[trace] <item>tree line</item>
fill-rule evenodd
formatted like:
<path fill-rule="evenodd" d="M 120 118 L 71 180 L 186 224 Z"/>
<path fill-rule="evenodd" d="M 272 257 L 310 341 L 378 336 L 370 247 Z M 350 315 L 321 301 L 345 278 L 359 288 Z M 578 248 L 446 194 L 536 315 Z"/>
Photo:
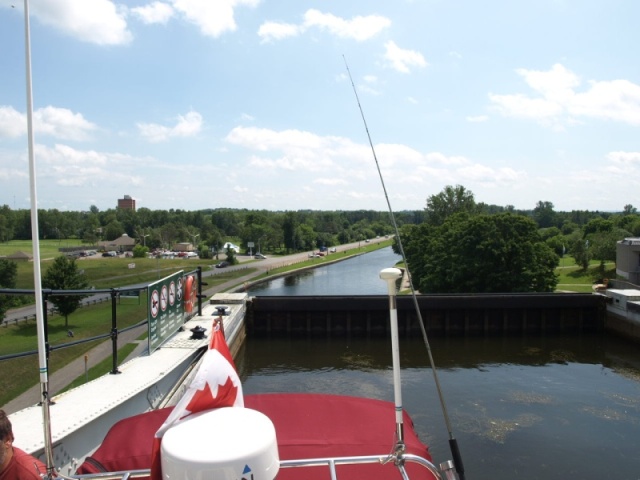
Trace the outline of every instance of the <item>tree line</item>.
<path fill-rule="evenodd" d="M 151 210 L 143 207 L 137 210 L 113 209 L 102 211 L 92 205 L 88 211 L 79 212 L 75 211 L 43 210 L 38 211 L 40 239 L 59 239 L 78 238 L 88 244 L 93 245 L 102 240 L 113 240 L 125 233 L 150 249 L 171 249 L 177 242 L 190 242 L 204 251 L 216 250 L 229 240 L 245 249 L 250 241 L 254 243 L 253 253 L 258 247 L 267 252 L 289 253 L 310 250 L 391 234 L 392 228 L 388 212 L 362 211 L 278 211 L 235 209 L 216 209 L 192 211 L 180 210 Z M 0 210 L 0 241 L 31 239 L 30 210 L 12 210 L 5 204 Z M 405 223 L 415 221 L 415 213 L 410 212 L 399 214 Z"/>
<path fill-rule="evenodd" d="M 421 292 L 439 293 L 546 292 L 554 291 L 557 284 L 556 268 L 562 255 L 571 255 L 585 271 L 593 259 L 600 261 L 595 277 L 604 275 L 606 262 L 616 261 L 616 242 L 627 237 L 640 236 L 640 216 L 632 205 L 626 204 L 621 212 L 590 212 L 586 211 L 556 212 L 551 202 L 540 200 L 532 211 L 518 212 L 512 206 L 498 207 L 477 203 L 472 192 L 460 185 L 447 187 L 438 194 L 428 197 L 423 222 L 413 225 L 404 225 L 401 229 L 401 238 L 414 283 Z"/>
<path fill-rule="evenodd" d="M 414 281 L 422 292 L 433 292 L 552 291 L 558 282 L 554 270 L 563 255 L 571 255 L 585 270 L 593 258 L 600 261 L 602 274 L 606 262 L 615 261 L 616 242 L 627 237 L 640 236 L 640 216 L 632 205 L 627 205 L 619 212 L 582 211 L 558 212 L 550 201 L 539 201 L 532 210 L 517 210 L 512 206 L 489 205 L 475 200 L 473 193 L 461 185 L 445 187 L 440 193 L 428 197 L 424 210 L 396 212 L 395 216 Z M 111 209 L 103 211 L 92 205 L 88 211 L 60 211 L 55 209 L 39 211 L 39 230 L 41 239 L 59 239 L 78 238 L 90 246 L 101 240 L 113 240 L 126 233 L 147 249 L 171 249 L 177 242 L 191 242 L 204 258 L 219 250 L 225 242 L 232 241 L 248 252 L 251 241 L 253 252 L 292 253 L 358 241 L 395 233 L 388 211 L 276 211 L 220 208 L 194 211 L 181 210 Z M 13 210 L 5 204 L 0 209 L 0 241 L 31 239 L 30 210 Z M 11 277 L 9 265 L 0 269 L 0 287 L 12 288 L 5 280 Z"/>

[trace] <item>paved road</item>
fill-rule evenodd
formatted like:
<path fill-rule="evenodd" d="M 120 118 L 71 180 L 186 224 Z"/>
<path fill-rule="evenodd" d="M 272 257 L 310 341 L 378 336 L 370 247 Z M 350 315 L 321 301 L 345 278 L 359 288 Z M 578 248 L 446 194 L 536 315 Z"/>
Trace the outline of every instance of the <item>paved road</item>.
<path fill-rule="evenodd" d="M 310 252 L 306 252 L 282 257 L 269 258 L 251 263 L 251 268 L 257 268 L 257 270 L 242 277 L 231 280 L 207 289 L 203 293 L 208 297 L 216 293 L 225 291 L 233 287 L 255 279 L 271 269 L 307 260 Z M 76 379 L 85 374 L 85 359 L 81 357 L 71 362 L 63 368 L 49 374 L 49 390 L 52 397 Z M 9 414 L 38 403 L 41 397 L 39 383 L 26 392 L 1 407 Z M 128 358 L 139 355 L 147 351 L 147 340 L 140 341 L 136 339 L 146 331 L 148 326 L 144 325 L 120 334 L 118 338 L 118 349 L 129 343 L 137 341 L 138 345 Z M 91 368 L 105 359 L 110 357 L 112 353 L 111 341 L 105 341 L 88 352 L 88 359 L 86 368 Z M 246 264 L 251 258 L 240 256 L 240 265 L 223 269 L 213 269 L 203 272 L 203 276 L 209 276 L 229 270 L 247 268 Z M 334 259 L 348 251 L 359 247 L 359 242 L 337 247 L 337 252 L 329 255 L 329 260 Z M 326 263 L 323 259 L 318 259 L 318 264 Z M 120 364 L 127 359 L 119 359 Z"/>

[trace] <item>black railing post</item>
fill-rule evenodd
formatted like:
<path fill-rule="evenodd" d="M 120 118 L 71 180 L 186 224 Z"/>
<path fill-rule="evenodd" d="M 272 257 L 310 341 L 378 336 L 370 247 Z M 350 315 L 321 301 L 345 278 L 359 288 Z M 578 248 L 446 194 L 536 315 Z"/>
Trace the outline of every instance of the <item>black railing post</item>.
<path fill-rule="evenodd" d="M 46 360 L 47 371 L 49 366 L 50 347 L 48 335 L 48 307 L 47 305 L 48 293 L 44 291 L 42 292 L 43 308 L 43 319 L 45 347 Z M 36 316 L 36 322 L 37 320 L 37 314 Z"/>
<path fill-rule="evenodd" d="M 198 291 L 197 295 L 198 309 L 198 316 L 202 316 L 202 298 L 206 297 L 202 293 L 202 287 L 209 285 L 205 282 L 202 282 L 202 267 L 198 265 L 197 269 Z"/>
<path fill-rule="evenodd" d="M 117 341 L 118 337 L 117 320 L 116 309 L 117 311 L 117 290 L 112 288 L 111 293 L 112 315 L 111 339 L 112 341 L 112 369 L 111 374 L 117 374 L 121 373 L 118 369 L 118 348 Z"/>

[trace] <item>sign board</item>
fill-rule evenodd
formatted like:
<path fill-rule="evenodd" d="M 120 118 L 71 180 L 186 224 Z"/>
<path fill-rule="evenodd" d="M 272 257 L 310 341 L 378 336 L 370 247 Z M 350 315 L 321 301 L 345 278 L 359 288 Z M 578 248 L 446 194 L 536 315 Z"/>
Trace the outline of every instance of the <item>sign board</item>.
<path fill-rule="evenodd" d="M 184 310 L 183 301 L 184 293 L 183 282 L 183 272 L 181 271 L 149 285 L 148 286 L 148 334 L 149 352 L 151 353 L 160 346 L 171 336 L 178 330 L 183 323 L 183 314 Z"/>
<path fill-rule="evenodd" d="M 247 247 L 249 248 L 253 248 L 254 246 L 254 242 L 247 242 Z"/>

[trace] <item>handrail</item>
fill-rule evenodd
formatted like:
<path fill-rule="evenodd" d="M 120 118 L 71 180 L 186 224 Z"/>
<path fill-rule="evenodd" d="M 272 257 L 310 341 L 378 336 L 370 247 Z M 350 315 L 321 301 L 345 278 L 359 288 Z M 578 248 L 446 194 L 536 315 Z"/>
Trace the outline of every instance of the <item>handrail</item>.
<path fill-rule="evenodd" d="M 399 458 L 394 455 L 385 454 L 383 455 L 332 457 L 299 459 L 293 460 L 280 460 L 280 468 L 299 468 L 325 466 L 329 468 L 332 480 L 338 480 L 336 466 L 341 465 L 376 464 L 383 465 L 392 461 L 401 472 L 404 478 L 408 478 L 404 466 L 406 462 L 415 463 L 427 469 L 437 480 L 443 480 L 438 468 L 433 463 L 426 459 L 417 455 L 409 454 L 402 454 Z M 137 478 L 149 476 L 150 469 L 126 471 L 97 473 L 69 476 L 60 475 L 57 477 L 69 480 L 81 480 L 85 479 L 100 480 L 119 480 L 129 478 Z"/>

